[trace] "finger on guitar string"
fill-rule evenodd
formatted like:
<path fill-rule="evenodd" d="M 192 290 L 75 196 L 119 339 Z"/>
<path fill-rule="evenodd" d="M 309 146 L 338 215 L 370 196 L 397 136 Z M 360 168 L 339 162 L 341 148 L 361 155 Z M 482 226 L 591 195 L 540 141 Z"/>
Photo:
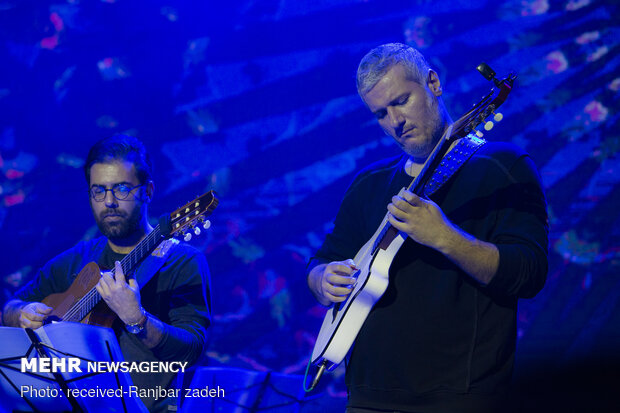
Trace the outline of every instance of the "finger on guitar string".
<path fill-rule="evenodd" d="M 128 284 L 131 290 L 135 291 L 139 291 L 139 286 L 135 278 L 131 278 L 130 280 L 129 278 Z"/>
<path fill-rule="evenodd" d="M 358 269 L 352 259 L 349 259 L 345 261 L 337 261 L 329 263 L 326 267 L 324 274 L 329 274 L 327 273 L 342 275 L 350 275 L 358 271 Z"/>
<path fill-rule="evenodd" d="M 388 211 L 392 213 L 399 219 L 403 220 L 403 214 L 398 214 L 399 210 L 405 213 L 410 214 L 415 212 L 415 208 L 420 207 L 428 207 L 430 201 L 426 199 L 415 194 L 408 190 L 401 190 L 398 195 L 393 196 L 391 200 L 392 201 L 388 206 Z"/>
<path fill-rule="evenodd" d="M 352 275 L 356 273 L 357 269 L 352 268 L 351 266 L 340 263 L 331 263 L 326 267 L 321 281 L 330 285 L 350 287 L 349 286 L 353 285 L 356 281 L 356 277 Z"/>
<path fill-rule="evenodd" d="M 126 288 L 127 286 L 133 291 L 138 291 L 139 287 L 135 279 L 131 278 L 127 279 L 123 271 L 121 263 L 117 260 L 115 263 L 115 274 L 114 281 L 115 279 L 114 288 Z"/>
<path fill-rule="evenodd" d="M 392 201 L 388 206 L 388 211 L 398 216 L 398 213 L 405 213 L 409 214 L 414 212 L 416 208 L 421 206 L 421 203 L 417 202 L 413 199 L 411 203 L 406 199 L 402 197 L 397 195 L 397 196 L 392 197 Z"/>
<path fill-rule="evenodd" d="M 401 192 L 403 193 L 398 195 L 402 198 L 402 199 L 408 203 L 413 206 L 420 206 L 426 202 L 428 201 L 426 199 L 419 196 L 408 190 Z"/>
<path fill-rule="evenodd" d="M 115 276 L 113 277 L 111 272 L 103 273 L 96 287 L 97 290 L 108 306 L 123 322 L 131 324 L 142 318 L 141 302 L 139 288 L 137 282 L 132 277 L 127 281 L 120 262 L 116 260 L 114 272 Z"/>
<path fill-rule="evenodd" d="M 323 296 L 327 298 L 330 302 L 339 302 L 344 301 L 353 290 L 354 284 L 349 284 L 351 277 L 334 276 L 336 277 L 330 277 L 330 279 L 337 278 L 333 281 L 339 282 L 339 284 L 333 284 L 329 281 L 326 281 L 321 287 Z M 352 280 L 355 282 L 355 279 Z"/>
<path fill-rule="evenodd" d="M 352 277 L 345 277 L 337 275 L 328 275 L 325 279 L 323 286 L 323 290 L 335 296 L 345 296 L 349 294 L 354 286 L 356 279 Z"/>
<path fill-rule="evenodd" d="M 123 271 L 122 266 L 119 261 L 115 261 L 115 284 L 118 285 L 125 285 L 126 283 L 126 279 Z"/>
<path fill-rule="evenodd" d="M 336 286 L 340 286 L 344 287 L 349 288 L 355 283 L 357 279 L 356 277 L 339 275 L 340 274 L 326 274 L 324 279 L 328 284 Z"/>
<path fill-rule="evenodd" d="M 104 299 L 110 295 L 111 289 L 114 285 L 115 282 L 111 272 L 103 272 L 96 286 L 97 291 Z"/>

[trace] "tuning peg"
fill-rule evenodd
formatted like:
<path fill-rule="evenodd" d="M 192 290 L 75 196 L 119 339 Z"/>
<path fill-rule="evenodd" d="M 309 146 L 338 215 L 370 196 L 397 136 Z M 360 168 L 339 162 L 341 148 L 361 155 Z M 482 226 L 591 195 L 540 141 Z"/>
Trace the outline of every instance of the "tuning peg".
<path fill-rule="evenodd" d="M 485 135 L 480 131 L 476 130 L 475 134 L 476 134 L 477 137 L 481 138 Z"/>
<path fill-rule="evenodd" d="M 501 121 L 503 118 L 503 114 L 501 113 L 494 113 L 494 115 L 493 119 L 497 122 Z"/>
<path fill-rule="evenodd" d="M 201 231 L 199 227 L 195 227 L 194 226 L 193 231 L 196 236 L 199 236 L 201 233 Z"/>
<path fill-rule="evenodd" d="M 492 121 L 487 121 L 484 125 L 484 129 L 487 131 L 489 131 L 493 128 L 494 124 Z"/>
<path fill-rule="evenodd" d="M 185 240 L 183 241 L 189 242 L 192 238 L 192 234 L 190 232 L 186 232 L 188 233 L 185 233 L 183 239 Z"/>
<path fill-rule="evenodd" d="M 204 221 L 203 225 L 202 225 L 204 229 L 209 229 L 211 225 L 211 224 L 210 220 L 205 220 L 207 221 Z"/>
<path fill-rule="evenodd" d="M 488 80 L 493 80 L 496 74 L 496 72 L 487 64 L 483 62 L 482 63 L 481 62 L 477 68 L 477 69 L 483 77 L 484 77 Z"/>
<path fill-rule="evenodd" d="M 487 64 L 483 62 L 477 67 L 477 69 L 480 73 L 486 79 L 490 81 L 493 81 L 495 85 L 499 87 L 501 82 L 497 79 L 495 78 L 496 72 Z"/>

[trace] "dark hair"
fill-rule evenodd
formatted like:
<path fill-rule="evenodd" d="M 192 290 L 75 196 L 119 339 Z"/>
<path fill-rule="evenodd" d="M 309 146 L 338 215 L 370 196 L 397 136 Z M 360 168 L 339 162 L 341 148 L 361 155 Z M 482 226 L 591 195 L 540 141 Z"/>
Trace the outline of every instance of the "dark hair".
<path fill-rule="evenodd" d="M 152 167 L 150 159 L 143 144 L 137 138 L 119 134 L 99 141 L 92 146 L 89 152 L 84 165 L 84 172 L 88 184 L 90 184 L 90 170 L 94 163 L 108 163 L 114 161 L 127 161 L 133 163 L 136 170 L 137 179 L 143 184 L 151 180 L 152 171 Z"/>

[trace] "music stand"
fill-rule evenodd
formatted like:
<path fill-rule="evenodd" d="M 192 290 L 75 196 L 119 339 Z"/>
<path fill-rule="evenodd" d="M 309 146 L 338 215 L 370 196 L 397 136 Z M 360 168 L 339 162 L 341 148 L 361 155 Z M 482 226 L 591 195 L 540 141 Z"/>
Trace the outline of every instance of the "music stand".
<path fill-rule="evenodd" d="M 277 413 L 297 413 L 302 405 L 315 398 L 306 398 L 302 386 L 302 376 L 296 375 L 287 375 L 269 371 L 265 372 L 252 371 L 236 368 L 210 367 L 199 367 L 194 370 L 193 377 L 187 374 L 178 380 L 183 381 L 179 395 L 179 412 L 186 413 L 199 411 L 203 412 L 232 413 L 256 413 L 260 412 Z M 216 397 L 184 397 L 187 389 L 206 389 L 222 390 Z"/>
<path fill-rule="evenodd" d="M 36 330 L 7 327 L 0 327 L 0 340 L 3 344 L 0 351 L 0 411 L 13 412 L 118 412 L 148 412 L 140 399 L 129 395 L 127 389 L 133 384 L 128 373 L 116 372 L 88 372 L 87 362 L 102 361 L 123 361 L 123 357 L 112 329 L 71 322 L 60 322 L 43 326 Z M 74 358 L 79 360 L 79 366 L 82 372 L 21 372 L 21 358 L 29 360 L 41 358 L 60 359 Z M 101 394 L 92 396 L 76 397 L 73 389 L 117 389 L 116 396 L 110 397 Z"/>

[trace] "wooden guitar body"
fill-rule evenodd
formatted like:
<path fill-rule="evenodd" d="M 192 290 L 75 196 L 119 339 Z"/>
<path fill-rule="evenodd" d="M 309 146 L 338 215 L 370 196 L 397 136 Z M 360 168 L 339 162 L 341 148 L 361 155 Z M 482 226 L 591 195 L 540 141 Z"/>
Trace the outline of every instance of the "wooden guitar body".
<path fill-rule="evenodd" d="M 51 315 L 47 319 L 51 321 L 73 321 L 82 323 L 107 327 L 111 327 L 116 317 L 116 316 L 103 301 L 98 302 L 90 312 L 83 314 L 79 311 L 74 310 L 78 301 L 88 294 L 96 285 L 101 277 L 101 272 L 99 267 L 95 262 L 91 262 L 81 270 L 72 284 L 65 292 L 52 294 L 45 298 L 42 302 L 47 305 L 53 308 Z"/>

